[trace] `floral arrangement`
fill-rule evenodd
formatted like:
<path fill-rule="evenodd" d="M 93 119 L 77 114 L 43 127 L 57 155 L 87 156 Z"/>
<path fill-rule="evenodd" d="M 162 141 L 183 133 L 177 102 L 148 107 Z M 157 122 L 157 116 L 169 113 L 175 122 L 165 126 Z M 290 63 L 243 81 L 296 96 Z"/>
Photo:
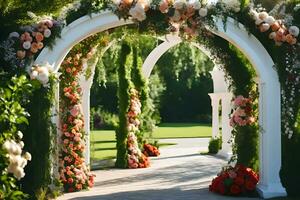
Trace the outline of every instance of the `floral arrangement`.
<path fill-rule="evenodd" d="M 36 79 L 37 80 L 45 87 L 48 85 L 49 79 L 50 76 L 53 70 L 52 66 L 48 63 L 42 66 L 36 65 L 34 65 L 32 66 L 29 73 L 31 79 L 34 80 Z"/>
<path fill-rule="evenodd" d="M 160 155 L 160 152 L 158 148 L 157 147 L 150 144 L 144 144 L 143 148 L 144 148 L 143 154 L 149 157 L 153 156 L 156 157 Z"/>
<path fill-rule="evenodd" d="M 266 12 L 265 11 L 259 12 L 254 9 L 250 9 L 250 14 L 255 21 L 255 23 L 261 32 L 266 32 L 269 34 L 269 38 L 273 40 L 274 40 L 276 45 L 280 46 L 285 42 L 291 45 L 293 45 L 297 44 L 297 38 L 299 35 L 299 28 L 296 26 L 290 26 L 289 28 L 285 25 L 283 20 L 277 20 Z"/>
<path fill-rule="evenodd" d="M 13 140 L 6 140 L 3 145 L 2 148 L 7 152 L 7 156 L 9 161 L 9 164 L 7 168 L 7 172 L 13 174 L 15 178 L 19 180 L 25 176 L 25 174 L 24 169 L 27 164 L 27 162 L 31 160 L 31 154 L 28 152 L 23 152 L 22 150 L 24 146 L 24 142 L 21 140 L 23 136 L 22 132 L 18 131 L 17 136 L 18 134 L 18 139 L 19 141 L 17 142 Z"/>
<path fill-rule="evenodd" d="M 128 156 L 128 167 L 133 169 L 138 168 L 146 168 L 150 166 L 150 163 L 149 158 L 142 153 L 138 145 L 138 141 L 136 135 L 135 135 L 139 130 L 140 121 L 139 121 L 138 117 L 141 112 L 141 104 L 139 98 L 138 91 L 132 88 L 131 90 L 130 88 L 130 103 L 129 110 L 127 114 L 127 118 L 128 126 L 127 124 L 128 134 L 127 140 Z"/>
<path fill-rule="evenodd" d="M 83 60 L 88 60 L 91 55 L 95 53 L 95 49 L 92 48 L 84 57 L 81 53 L 77 53 L 65 59 L 62 65 L 62 71 L 61 82 L 63 89 L 61 96 L 61 103 L 60 112 L 62 113 L 61 122 L 62 125 L 61 130 L 61 136 L 62 146 L 60 154 L 60 178 L 64 185 L 65 191 L 71 192 L 86 189 L 93 186 L 94 182 L 94 175 L 90 172 L 85 163 L 83 153 L 85 148 L 84 120 L 81 105 L 81 94 L 82 90 L 78 82 L 79 78 L 79 74 L 83 68 Z"/>
<path fill-rule="evenodd" d="M 13 32 L 9 34 L 8 38 L 5 42 L 1 44 L 1 48 L 5 49 L 5 60 L 15 66 L 25 67 L 29 64 L 31 59 L 33 59 L 35 55 L 37 55 L 44 46 L 51 40 L 50 38 L 53 33 L 54 32 L 61 29 L 62 25 L 61 23 L 49 17 L 45 17 L 40 19 L 36 24 L 29 26 L 22 27 L 20 32 Z"/>
<path fill-rule="evenodd" d="M 233 103 L 234 109 L 232 115 L 231 114 L 230 124 L 232 127 L 239 126 L 244 126 L 253 124 L 256 121 L 254 116 L 253 109 L 253 104 L 251 99 L 250 98 L 246 98 L 240 95 L 235 98 L 232 103 Z"/>
<path fill-rule="evenodd" d="M 224 168 L 223 169 L 218 175 L 215 179 L 213 179 L 211 184 L 208 189 L 212 192 L 218 193 L 224 195 L 239 196 L 241 195 L 246 196 L 250 196 L 254 194 L 252 193 L 255 193 L 256 186 L 259 180 L 259 177 L 257 173 L 256 173 L 250 168 L 245 167 L 241 165 L 237 165 L 234 167 L 229 166 Z"/>

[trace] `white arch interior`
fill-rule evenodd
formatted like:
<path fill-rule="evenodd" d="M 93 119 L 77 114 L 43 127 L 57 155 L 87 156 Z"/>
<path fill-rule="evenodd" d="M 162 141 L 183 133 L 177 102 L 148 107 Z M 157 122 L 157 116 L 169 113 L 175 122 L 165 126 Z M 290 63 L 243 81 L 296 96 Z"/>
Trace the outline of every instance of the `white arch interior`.
<path fill-rule="evenodd" d="M 228 142 L 231 137 L 231 133 L 232 129 L 230 125 L 230 120 L 229 116 L 231 111 L 231 104 L 232 94 L 229 92 L 228 85 L 225 80 L 225 73 L 219 69 L 216 65 L 211 73 L 214 87 L 214 92 L 209 94 L 211 99 L 212 111 L 212 137 L 215 138 L 219 136 L 219 104 L 221 100 L 222 106 L 222 114 L 221 125 L 222 129 L 221 133 L 222 137 L 222 148 L 218 154 L 226 159 L 230 159 L 232 155 L 232 150 L 231 146 Z M 159 38 L 164 41 L 164 42 L 157 46 L 148 56 L 143 64 L 143 72 L 148 79 L 155 65 L 161 56 L 165 53 L 171 48 L 181 43 L 182 39 L 174 34 L 170 34 L 165 37 Z M 200 45 L 192 42 L 191 45 L 197 48 L 211 58 L 210 52 L 204 48 Z"/>
<path fill-rule="evenodd" d="M 259 90 L 260 94 L 259 101 L 259 124 L 261 128 L 260 137 L 260 181 L 257 188 L 263 198 L 267 198 L 286 195 L 286 191 L 282 186 L 279 176 L 279 172 L 281 165 L 281 115 L 280 110 L 281 106 L 280 97 L 280 85 L 277 73 L 273 68 L 274 64 L 270 56 L 263 46 L 254 36 L 249 34 L 241 24 L 237 26 L 233 19 L 228 19 L 226 23 L 226 31 L 224 25 L 221 19 L 216 19 L 216 25 L 219 30 L 212 30 L 213 33 L 225 39 L 240 49 L 249 60 L 254 67 L 259 77 Z M 85 16 L 75 21 L 62 30 L 61 38 L 57 40 L 55 45 L 52 49 L 48 48 L 44 48 L 36 60 L 37 65 L 47 62 L 57 71 L 64 58 L 72 47 L 90 35 L 112 28 L 126 25 L 132 23 L 132 21 L 119 20 L 117 16 L 107 10 L 106 12 Z M 59 120 L 56 115 L 52 120 L 59 126 Z M 57 110 L 57 105 L 53 112 Z M 57 92 L 57 98 L 59 96 Z"/>

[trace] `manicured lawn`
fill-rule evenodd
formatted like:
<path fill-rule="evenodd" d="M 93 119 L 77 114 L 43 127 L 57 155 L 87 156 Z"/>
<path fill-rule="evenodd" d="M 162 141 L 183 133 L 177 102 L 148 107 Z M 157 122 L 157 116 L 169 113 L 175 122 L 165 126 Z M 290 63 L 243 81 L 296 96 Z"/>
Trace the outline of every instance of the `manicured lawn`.
<path fill-rule="evenodd" d="M 164 123 L 166 124 L 162 124 L 157 128 L 156 128 L 153 134 L 153 137 L 157 139 L 170 138 L 192 138 L 207 137 L 211 137 L 211 131 L 212 133 L 211 125 L 204 125 L 192 123 Z"/>
<path fill-rule="evenodd" d="M 181 124 L 175 123 L 177 124 L 163 124 L 156 128 L 153 134 L 154 139 L 173 138 L 186 138 L 207 137 L 211 137 L 211 127 L 208 125 L 195 124 L 187 123 L 179 123 Z M 91 132 L 91 155 L 92 159 L 96 160 L 100 160 L 109 159 L 115 158 L 116 154 L 116 150 L 115 131 L 113 130 L 98 130 Z M 163 143 L 159 145 L 162 147 L 171 145 L 175 145 L 172 143 Z"/>

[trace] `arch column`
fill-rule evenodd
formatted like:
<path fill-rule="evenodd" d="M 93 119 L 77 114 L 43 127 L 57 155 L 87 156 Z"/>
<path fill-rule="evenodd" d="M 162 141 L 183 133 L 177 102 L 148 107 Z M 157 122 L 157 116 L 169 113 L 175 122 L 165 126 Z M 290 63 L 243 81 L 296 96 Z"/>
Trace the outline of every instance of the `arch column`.
<path fill-rule="evenodd" d="M 81 102 L 83 116 L 84 118 L 84 123 L 85 141 L 85 163 L 90 166 L 90 89 L 92 85 L 95 71 L 95 68 L 98 61 L 98 57 L 92 64 L 90 67 L 91 67 L 91 72 L 92 72 L 89 78 L 87 80 L 85 76 L 85 75 L 88 68 L 88 64 L 86 61 L 82 64 L 84 69 L 79 78 L 79 84 L 82 89 L 82 104 Z"/>
<path fill-rule="evenodd" d="M 220 101 L 221 97 L 218 94 L 214 93 L 210 93 L 209 95 L 211 99 L 212 113 L 212 138 L 215 138 L 219 136 L 219 126 L 220 128 L 219 121 L 219 111 Z"/>
<path fill-rule="evenodd" d="M 230 143 L 229 142 L 231 138 L 232 127 L 230 125 L 230 120 L 231 106 L 232 94 L 230 93 L 223 93 L 221 94 L 222 114 L 222 148 L 219 152 L 218 154 L 223 157 L 229 160 L 231 158 L 232 154 L 232 147 Z"/>

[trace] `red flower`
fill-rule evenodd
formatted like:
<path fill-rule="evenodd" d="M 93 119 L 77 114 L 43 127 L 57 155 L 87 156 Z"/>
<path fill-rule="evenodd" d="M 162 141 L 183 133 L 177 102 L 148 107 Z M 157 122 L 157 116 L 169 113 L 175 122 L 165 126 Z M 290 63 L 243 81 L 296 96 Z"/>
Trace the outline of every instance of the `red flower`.
<path fill-rule="evenodd" d="M 254 182 L 250 181 L 246 181 L 245 186 L 247 190 L 252 191 L 255 189 L 256 184 Z"/>
<path fill-rule="evenodd" d="M 72 179 L 74 178 L 68 178 L 68 183 L 71 184 L 72 184 L 74 180 Z"/>
<path fill-rule="evenodd" d="M 241 186 L 242 185 L 244 184 L 244 178 L 240 176 L 239 176 L 234 179 L 234 183 Z"/>
<path fill-rule="evenodd" d="M 240 187 L 238 185 L 234 184 L 233 184 L 230 189 L 230 193 L 232 193 L 234 195 L 238 195 L 241 191 Z"/>

